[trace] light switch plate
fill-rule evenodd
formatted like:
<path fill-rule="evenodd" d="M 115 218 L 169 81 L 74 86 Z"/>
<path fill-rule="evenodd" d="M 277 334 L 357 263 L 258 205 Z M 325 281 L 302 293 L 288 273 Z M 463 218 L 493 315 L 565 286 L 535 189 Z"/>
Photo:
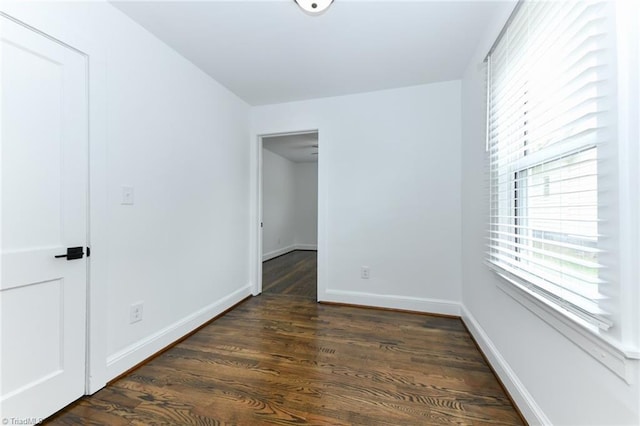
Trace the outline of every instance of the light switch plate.
<path fill-rule="evenodd" d="M 131 186 L 122 186 L 122 193 L 121 204 L 124 205 L 133 205 L 134 203 L 134 188 Z"/>

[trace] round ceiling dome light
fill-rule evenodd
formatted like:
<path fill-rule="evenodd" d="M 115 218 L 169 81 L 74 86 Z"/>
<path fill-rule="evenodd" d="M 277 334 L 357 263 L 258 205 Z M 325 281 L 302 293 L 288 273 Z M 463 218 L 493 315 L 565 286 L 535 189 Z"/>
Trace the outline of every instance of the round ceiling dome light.
<path fill-rule="evenodd" d="M 294 0 L 302 10 L 311 15 L 319 15 L 325 11 L 332 4 L 333 0 Z"/>

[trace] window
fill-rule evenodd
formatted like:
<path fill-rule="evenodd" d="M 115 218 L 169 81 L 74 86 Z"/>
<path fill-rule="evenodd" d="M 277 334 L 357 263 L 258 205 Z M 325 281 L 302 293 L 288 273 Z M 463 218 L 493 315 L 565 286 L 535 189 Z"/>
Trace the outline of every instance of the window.
<path fill-rule="evenodd" d="M 607 156 L 601 153 L 602 147 L 612 143 L 614 83 L 612 76 L 611 43 L 608 2 L 596 1 L 562 2 L 525 2 L 519 4 L 488 57 L 488 110 L 487 145 L 489 156 L 490 207 L 488 263 L 495 271 L 512 284 L 523 289 L 581 324 L 596 330 L 608 330 L 614 323 L 607 309 L 608 289 L 604 240 L 608 237 L 602 214 L 607 205 L 606 187 L 602 185 L 603 170 L 607 170 Z"/>

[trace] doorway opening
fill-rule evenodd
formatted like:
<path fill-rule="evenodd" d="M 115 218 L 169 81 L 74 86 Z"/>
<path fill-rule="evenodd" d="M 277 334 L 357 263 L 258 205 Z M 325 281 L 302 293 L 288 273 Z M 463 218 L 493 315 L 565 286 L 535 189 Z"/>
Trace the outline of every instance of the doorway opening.
<path fill-rule="evenodd" d="M 260 139 L 259 153 L 261 160 L 259 189 L 260 195 L 260 219 L 261 223 L 259 249 L 261 292 L 266 294 L 298 296 L 318 300 L 317 260 L 318 240 L 318 174 L 319 140 L 317 131 L 308 131 L 273 135 L 263 135 Z"/>

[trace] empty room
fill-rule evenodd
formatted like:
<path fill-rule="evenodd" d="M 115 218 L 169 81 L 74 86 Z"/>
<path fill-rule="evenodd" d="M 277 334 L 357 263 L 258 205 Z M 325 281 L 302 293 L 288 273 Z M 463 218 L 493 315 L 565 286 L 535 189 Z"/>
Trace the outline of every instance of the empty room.
<path fill-rule="evenodd" d="M 519 0 L 403 1 L 367 0 L 39 1 L 7 0 L 0 3 L 0 421 L 5 424 L 185 425 L 189 424 L 440 425 L 640 425 L 640 2 L 634 0 Z"/>

